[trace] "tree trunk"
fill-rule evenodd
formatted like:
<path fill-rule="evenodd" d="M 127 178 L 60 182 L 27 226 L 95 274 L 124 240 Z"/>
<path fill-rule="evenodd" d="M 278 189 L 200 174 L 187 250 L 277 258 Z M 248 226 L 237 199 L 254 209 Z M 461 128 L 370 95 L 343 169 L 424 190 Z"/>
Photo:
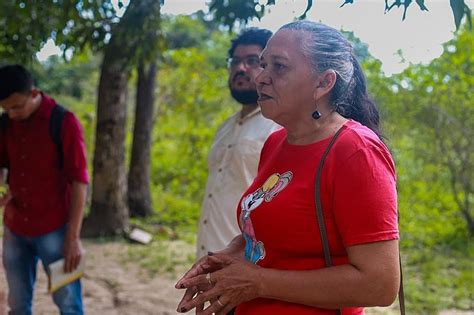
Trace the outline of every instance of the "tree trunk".
<path fill-rule="evenodd" d="M 125 146 L 127 86 L 130 71 L 138 60 L 150 58 L 154 55 L 159 47 L 158 37 L 160 26 L 160 1 L 152 0 L 131 0 L 123 16 L 118 24 L 114 26 L 111 38 L 105 49 L 99 86 L 96 137 L 94 159 L 93 186 L 91 212 L 84 224 L 83 235 L 93 237 L 98 236 L 119 235 L 128 229 L 129 221 L 129 212 L 127 204 L 127 187 L 125 167 Z"/>
<path fill-rule="evenodd" d="M 84 224 L 83 234 L 89 237 L 119 235 L 128 228 L 128 211 L 126 200 L 125 149 L 126 102 L 127 94 L 128 72 L 124 71 L 120 56 L 115 56 L 113 47 L 108 47 L 105 52 L 101 72 L 99 87 L 95 149 L 93 164 L 93 185 L 91 211 Z"/>
<path fill-rule="evenodd" d="M 128 176 L 128 204 L 131 216 L 138 216 L 142 217 L 147 216 L 153 213 L 150 189 L 150 168 L 151 136 L 153 124 L 154 100 L 154 96 L 156 77 L 156 62 L 151 62 L 147 67 L 142 60 L 138 68 L 138 74 L 136 104 L 135 119 L 130 168 Z"/>
<path fill-rule="evenodd" d="M 470 236 L 473 237 L 474 235 L 474 221 L 470 210 L 468 205 L 465 205 L 467 206 L 461 208 L 461 212 L 466 221 L 467 228 Z M 470 197 L 466 197 L 467 200 Z"/>

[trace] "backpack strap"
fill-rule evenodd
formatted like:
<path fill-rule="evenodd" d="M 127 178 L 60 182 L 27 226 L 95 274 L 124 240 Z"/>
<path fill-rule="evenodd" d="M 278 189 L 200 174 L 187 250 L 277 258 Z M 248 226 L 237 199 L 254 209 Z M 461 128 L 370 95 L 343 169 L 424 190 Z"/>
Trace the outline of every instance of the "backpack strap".
<path fill-rule="evenodd" d="M 342 126 L 334 135 L 323 154 L 320 161 L 317 171 L 315 185 L 315 200 L 317 220 L 318 226 L 319 226 L 320 236 L 323 248 L 325 264 L 326 268 L 332 266 L 330 250 L 327 235 L 323 212 L 322 208 L 322 204 L 320 194 L 320 183 L 321 175 L 325 160 L 331 148 L 335 142 L 343 128 Z M 399 255 L 400 275 L 400 284 L 398 293 L 400 310 L 401 315 L 405 315 L 405 306 L 403 284 L 402 265 L 401 261 L 401 257 Z M 341 309 L 336 310 L 336 314 L 341 315 Z"/>
<path fill-rule="evenodd" d="M 61 133 L 62 125 L 65 115 L 68 111 L 62 106 L 57 104 L 53 107 L 52 111 L 49 124 L 49 131 L 51 139 L 56 146 L 59 156 L 59 163 L 61 169 L 63 166 L 63 162 L 64 156 L 62 148 Z"/>
<path fill-rule="evenodd" d="M 3 112 L 0 116 L 0 132 L 5 132 L 7 128 L 9 118 L 7 113 L 5 112 Z"/>
<path fill-rule="evenodd" d="M 3 112 L 0 116 L 0 132 L 2 133 L 6 133 L 8 125 L 9 118 L 7 113 L 5 112 Z M 6 169 L 9 169 L 9 161 L 7 161 Z M 7 180 L 7 184 L 8 182 L 9 172 L 8 171 Z"/>

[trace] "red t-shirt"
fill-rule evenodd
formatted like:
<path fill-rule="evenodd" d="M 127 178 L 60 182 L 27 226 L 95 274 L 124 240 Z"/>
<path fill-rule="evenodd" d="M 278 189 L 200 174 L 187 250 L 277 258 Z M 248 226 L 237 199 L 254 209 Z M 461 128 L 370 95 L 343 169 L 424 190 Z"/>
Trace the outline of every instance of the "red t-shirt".
<path fill-rule="evenodd" d="M 5 132 L 0 132 L 0 167 L 9 169 L 9 187 L 13 197 L 11 201 L 6 205 L 4 215 L 4 223 L 10 230 L 19 235 L 28 236 L 38 236 L 52 231 L 67 223 L 70 204 L 70 189 L 73 181 L 88 183 L 88 178 L 86 156 L 82 130 L 79 121 L 70 111 L 66 113 L 63 120 L 61 130 L 61 140 L 63 152 L 63 168 L 60 167 L 60 156 L 49 132 L 49 122 L 52 110 L 57 102 L 43 94 L 42 102 L 38 109 L 28 118 L 22 121 L 16 121 L 8 120 L 8 125 Z"/>
<path fill-rule="evenodd" d="M 323 153 L 331 138 L 307 145 L 291 145 L 286 140 L 286 130 L 282 129 L 269 136 L 262 150 L 258 174 L 253 183 L 243 195 L 237 212 L 241 229 L 246 242 L 245 254 L 247 259 L 263 267 L 287 270 L 306 270 L 324 268 L 324 256 L 316 216 L 314 193 L 316 171 Z M 354 121 L 350 120 L 344 125 L 340 135 L 326 158 L 321 177 L 321 198 L 333 264 L 339 265 L 348 263 L 346 248 L 353 245 L 387 240 L 398 239 L 396 178 L 394 163 L 387 148 L 371 130 Z M 334 310 L 326 310 L 270 299 L 257 299 L 238 305 L 237 314 L 335 314 Z M 363 308 L 345 308 L 343 314 L 363 314 Z"/>

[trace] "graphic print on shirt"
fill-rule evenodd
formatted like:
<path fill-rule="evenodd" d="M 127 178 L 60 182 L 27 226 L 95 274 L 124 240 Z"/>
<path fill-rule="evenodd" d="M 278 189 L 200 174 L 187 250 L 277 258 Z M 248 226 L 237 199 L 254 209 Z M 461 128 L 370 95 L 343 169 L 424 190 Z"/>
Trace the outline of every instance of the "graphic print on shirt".
<path fill-rule="evenodd" d="M 255 234 L 251 218 L 250 216 L 251 212 L 261 205 L 264 201 L 269 202 L 281 192 L 290 182 L 293 176 L 292 171 L 288 171 L 282 174 L 275 173 L 268 177 L 268 178 L 260 188 L 244 197 L 241 202 L 240 226 L 241 226 L 243 236 L 246 242 L 245 249 L 245 259 L 255 264 L 265 257 L 265 248 L 263 242 L 257 240 Z"/>

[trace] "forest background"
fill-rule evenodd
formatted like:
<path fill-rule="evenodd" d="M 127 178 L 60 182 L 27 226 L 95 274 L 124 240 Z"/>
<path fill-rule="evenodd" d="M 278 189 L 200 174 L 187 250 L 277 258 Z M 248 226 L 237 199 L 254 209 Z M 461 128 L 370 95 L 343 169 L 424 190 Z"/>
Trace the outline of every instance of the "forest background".
<path fill-rule="evenodd" d="M 83 125 L 88 152 L 90 174 L 94 175 L 85 225 L 85 235 L 102 238 L 126 234 L 132 227 L 137 226 L 153 234 L 155 244 L 150 248 L 137 248 L 130 253 L 142 266 L 153 272 L 169 272 L 175 263 L 190 264 L 194 259 L 191 254 L 184 257 L 163 256 L 162 241 L 181 239 L 193 245 L 207 173 L 206 157 L 217 127 L 240 107 L 228 95 L 226 58 L 230 40 L 245 23 L 245 18 L 260 11 L 246 12 L 242 0 L 236 8 L 220 7 L 223 1 L 211 1 L 212 18 L 201 12 L 186 16 L 170 16 L 159 13 L 160 1 L 130 2 L 122 18 L 113 15 L 114 9 L 91 1 L 63 1 L 62 5 L 74 3 L 70 12 L 67 7 L 58 10 L 56 1 L 44 1 L 42 8 L 16 1 L 7 1 L 0 6 L 0 63 L 21 62 L 33 69 L 37 85 L 75 113 Z M 379 60 L 370 55 L 366 45 L 350 32 L 344 33 L 353 43 L 366 74 L 370 91 L 381 109 L 385 139 L 397 163 L 402 258 L 409 314 L 434 314 L 443 309 L 474 310 L 473 298 L 474 286 L 474 212 L 473 208 L 474 172 L 474 135 L 473 60 L 474 34 L 469 17 L 457 22 L 458 30 L 454 39 L 444 44 L 444 54 L 425 65 L 411 65 L 401 73 L 385 77 Z M 52 33 L 62 46 L 64 57 L 54 56 L 40 63 L 34 56 Z M 58 18 L 36 24 L 36 16 L 50 15 Z M 12 23 L 12 13 L 19 19 Z"/>

